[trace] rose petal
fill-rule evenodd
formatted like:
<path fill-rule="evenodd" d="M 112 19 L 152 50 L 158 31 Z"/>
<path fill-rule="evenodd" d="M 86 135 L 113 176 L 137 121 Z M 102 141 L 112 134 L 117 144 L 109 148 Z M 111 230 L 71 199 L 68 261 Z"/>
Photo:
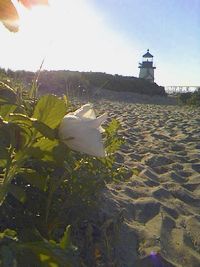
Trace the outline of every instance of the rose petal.
<path fill-rule="evenodd" d="M 3 25 L 11 32 L 18 32 L 19 28 L 18 24 L 17 24 L 12 21 L 3 21 Z"/>
<path fill-rule="evenodd" d="M 93 156 L 100 157 L 104 157 L 106 156 L 102 140 L 101 133 L 104 131 L 101 125 L 107 118 L 107 114 L 104 114 L 94 119 L 85 118 L 84 116 L 92 107 L 88 105 L 85 105 L 79 109 L 71 114 L 67 114 L 63 119 L 59 127 L 59 136 L 62 141 L 68 145 L 71 149 L 88 154 Z"/>
<path fill-rule="evenodd" d="M 15 7 L 10 0 L 0 0 L 0 20 L 4 25 L 7 28 L 11 31 L 14 32 L 18 31 L 18 26 L 17 21 L 19 20 L 19 16 Z"/>
<path fill-rule="evenodd" d="M 95 129 L 100 128 L 104 129 L 101 127 L 101 125 L 107 118 L 107 113 L 105 113 L 95 119 L 87 120 L 87 126 L 93 128 L 97 128 Z"/>
<path fill-rule="evenodd" d="M 73 139 L 67 141 L 66 144 L 72 149 L 81 152 L 86 153 L 86 154 L 98 157 L 105 157 L 105 152 L 100 132 L 97 129 L 93 128 L 91 128 L 88 132 L 88 128 L 87 127 L 83 127 L 80 129 L 81 128 L 76 129 L 76 131 L 80 131 L 81 129 L 82 136 L 78 135 L 77 136 L 75 135 L 74 134 Z"/>
<path fill-rule="evenodd" d="M 93 105 L 89 103 L 82 106 L 82 107 L 74 112 L 74 115 L 80 117 L 82 119 L 95 119 L 96 117 L 95 113 L 93 109 Z"/>
<path fill-rule="evenodd" d="M 48 5 L 48 0 L 17 0 L 20 2 L 27 8 L 30 8 L 35 5 Z"/>

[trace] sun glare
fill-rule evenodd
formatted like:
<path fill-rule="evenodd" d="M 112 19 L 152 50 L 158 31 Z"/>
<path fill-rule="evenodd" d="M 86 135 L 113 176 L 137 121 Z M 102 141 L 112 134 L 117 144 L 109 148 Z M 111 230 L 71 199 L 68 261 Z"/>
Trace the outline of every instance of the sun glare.
<path fill-rule="evenodd" d="M 49 6 L 37 6 L 29 10 L 18 4 L 18 12 L 20 16 L 20 31 L 14 35 L 2 28 L 3 34 L 0 30 L 0 37 L 3 35 L 6 41 L 3 45 L 5 46 L 5 50 L 9 52 L 9 58 L 7 53 L 2 53 L 0 57 L 5 59 L 7 66 L 16 69 L 37 70 L 45 57 L 44 69 L 64 69 L 86 71 L 102 71 L 102 72 L 126 74 L 132 68 L 134 73 L 134 62 L 138 60 L 135 55 L 140 55 L 139 50 L 132 46 L 128 40 L 124 39 L 118 34 L 109 30 L 102 16 L 89 5 L 89 1 L 83 0 L 53 0 L 49 2 Z"/>

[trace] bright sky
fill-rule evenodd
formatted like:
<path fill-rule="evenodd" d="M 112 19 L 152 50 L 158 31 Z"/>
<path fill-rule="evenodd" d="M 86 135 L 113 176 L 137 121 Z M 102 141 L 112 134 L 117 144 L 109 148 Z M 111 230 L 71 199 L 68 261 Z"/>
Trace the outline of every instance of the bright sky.
<path fill-rule="evenodd" d="M 27 10 L 18 4 L 18 11 L 21 16 L 21 24 L 19 33 L 10 33 L 0 24 L 0 38 L 1 42 L 0 57 L 0 67 L 14 69 L 37 70 L 45 56 L 44 69 L 60 69 L 86 71 L 99 71 L 109 73 L 126 75 L 138 77 L 139 73 L 138 63 L 148 48 L 153 55 L 156 66 L 155 75 L 155 81 L 160 85 L 200 85 L 200 58 L 199 54 L 200 42 L 200 0 L 82 0 L 50 0 L 49 7 L 40 6 Z"/>

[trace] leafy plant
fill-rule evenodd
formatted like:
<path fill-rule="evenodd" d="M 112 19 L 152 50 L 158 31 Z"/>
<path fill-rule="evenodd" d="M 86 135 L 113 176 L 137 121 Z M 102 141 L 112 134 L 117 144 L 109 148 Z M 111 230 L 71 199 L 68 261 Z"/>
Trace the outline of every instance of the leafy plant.
<path fill-rule="evenodd" d="M 178 95 L 178 99 L 179 103 L 183 105 L 196 106 L 200 106 L 200 89 L 199 87 L 196 91 L 192 92 L 182 93 Z"/>
<path fill-rule="evenodd" d="M 58 134 L 58 126 L 69 108 L 69 104 L 65 97 L 61 98 L 54 95 L 44 95 L 37 99 L 36 94 L 36 87 L 32 87 L 31 95 L 28 91 L 19 89 L 0 81 L 0 205 L 1 231 L 0 242 L 1 266 L 7 266 L 77 266 L 81 261 L 72 242 L 80 250 L 79 241 L 76 234 L 84 221 L 89 219 L 96 204 L 100 191 L 104 186 L 106 182 L 118 179 L 123 176 L 123 170 L 114 168 L 114 152 L 120 147 L 122 140 L 118 139 L 117 132 L 120 124 L 116 121 L 112 121 L 108 126 L 105 133 L 105 141 L 108 158 L 96 158 L 73 151 L 60 141 Z"/>
<path fill-rule="evenodd" d="M 24 230 L 18 235 L 15 231 L 7 229 L 2 233 L 0 235 L 0 265 L 5 267 L 14 266 L 26 267 L 27 266 L 43 266 L 68 267 L 77 266 L 74 260 L 76 252 L 76 248 L 72 246 L 69 240 L 69 226 L 65 231 L 63 236 L 60 241 L 56 243 L 55 241 L 51 240 L 46 240 L 41 236 L 37 230 L 31 229 L 32 230 L 26 229 Z"/>

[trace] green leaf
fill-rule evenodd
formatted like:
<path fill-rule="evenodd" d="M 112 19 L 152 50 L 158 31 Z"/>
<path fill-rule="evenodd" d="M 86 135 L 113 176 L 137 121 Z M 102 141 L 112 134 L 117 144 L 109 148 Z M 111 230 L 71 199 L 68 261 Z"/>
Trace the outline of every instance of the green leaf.
<path fill-rule="evenodd" d="M 46 151 L 52 151 L 53 148 L 58 145 L 58 141 L 56 140 L 50 140 L 46 138 L 44 138 L 40 139 L 36 144 L 35 142 L 34 147 L 40 147 L 41 150 Z"/>
<path fill-rule="evenodd" d="M 42 96 L 36 105 L 33 115 L 33 117 L 40 121 L 44 123 L 48 126 L 52 128 L 56 128 L 60 123 L 61 119 L 63 118 L 66 113 L 66 108 L 64 100 L 57 97 L 53 95 L 44 95 L 46 96 Z"/>
<path fill-rule="evenodd" d="M 24 203 L 26 199 L 26 195 L 23 189 L 18 186 L 17 186 L 13 184 L 8 184 L 7 187 L 8 192 L 10 193 L 17 199 L 21 202 Z"/>
<path fill-rule="evenodd" d="M 7 129 L 8 135 L 10 138 L 10 144 L 17 150 L 23 149 L 24 147 L 29 141 L 31 137 L 30 127 L 24 127 L 24 126 L 17 123 L 9 122 L 7 125 Z"/>
<path fill-rule="evenodd" d="M 6 121 L 2 121 L 0 117 L 0 147 L 9 147 L 10 143 L 10 137 L 8 123 Z"/>
<path fill-rule="evenodd" d="M 10 247 L 6 245 L 2 245 L 0 249 L 0 259 L 1 257 L 0 265 L 2 262 L 2 265 L 0 266 L 7 267 L 11 267 L 15 266 L 15 257 L 13 252 Z"/>
<path fill-rule="evenodd" d="M 38 229 L 33 227 L 29 228 L 30 227 L 26 228 L 25 228 L 23 227 L 20 232 L 19 238 L 22 242 L 26 243 L 26 242 L 30 243 L 31 242 L 36 242 L 41 241 L 41 242 L 45 241 L 45 240 L 38 230 L 36 230 Z"/>
<path fill-rule="evenodd" d="M 42 122 L 37 120 L 35 121 L 33 121 L 32 124 L 34 128 L 38 131 L 45 137 L 49 138 L 50 140 L 54 140 L 56 137 L 56 133 L 55 129 L 53 129 L 48 126 Z"/>
<path fill-rule="evenodd" d="M 113 119 L 109 124 L 105 130 L 106 139 L 105 146 L 106 150 L 108 154 L 111 154 L 117 151 L 124 142 L 124 140 L 118 136 L 118 131 L 120 127 L 120 124 L 117 120 Z"/>
<path fill-rule="evenodd" d="M 115 136 L 120 127 L 120 122 L 115 119 L 112 119 L 112 120 L 109 124 L 105 130 L 106 130 L 106 133 L 113 136 L 114 134 Z"/>
<path fill-rule="evenodd" d="M 20 160 L 21 157 L 32 157 L 40 160 L 47 161 L 51 161 L 51 162 L 55 161 L 52 152 L 55 146 L 56 147 L 58 145 L 58 141 L 57 140 L 53 140 L 53 141 L 47 138 L 41 138 L 32 146 L 28 148 L 27 147 L 24 151 L 20 151 L 16 154 L 15 159 L 16 161 Z"/>
<path fill-rule="evenodd" d="M 0 204 L 1 206 L 8 192 L 7 189 L 7 184 L 4 184 L 0 183 Z"/>
<path fill-rule="evenodd" d="M 36 158 L 41 160 L 42 158 L 43 160 L 44 155 L 44 151 L 43 151 L 38 147 L 29 147 L 28 149 L 27 147 L 25 151 L 18 151 L 20 152 L 16 153 L 15 158 L 16 161 L 20 160 L 23 157 L 27 157 L 25 158 L 31 157 Z"/>
<path fill-rule="evenodd" d="M 7 120 L 9 117 L 10 113 L 14 112 L 17 106 L 16 105 L 8 104 L 3 104 L 1 105 L 0 106 L 0 116 L 1 116 L 5 119 L 3 120 Z"/>
<path fill-rule="evenodd" d="M 64 251 L 57 246 L 57 245 L 52 242 L 44 241 L 37 241 L 35 242 L 26 242 L 21 245 L 23 252 L 23 246 L 25 250 L 26 249 L 30 249 L 33 254 L 37 257 L 40 262 L 40 266 L 47 267 L 62 267 L 60 266 L 67 267 L 72 267 L 74 266 L 73 261 L 74 263 L 73 254 L 67 251 Z"/>
<path fill-rule="evenodd" d="M 7 267 L 12 267 L 16 265 L 16 263 L 14 249 L 13 249 L 15 245 L 13 246 L 17 240 L 17 234 L 14 230 L 8 229 L 7 229 L 3 231 L 5 232 L 0 232 L 0 244 L 1 242 L 0 249 L 0 266 Z"/>
<path fill-rule="evenodd" d="M 29 117 L 23 114 L 19 114 L 15 113 L 16 114 L 10 114 L 10 120 L 15 123 L 23 125 L 28 127 L 32 127 L 34 128 L 44 136 L 52 140 L 55 139 L 56 135 L 55 129 L 50 128 L 49 126 L 42 122 L 37 120 L 38 119 L 33 118 L 29 118 Z M 38 137 L 38 135 L 35 136 Z"/>
<path fill-rule="evenodd" d="M 41 175 L 34 170 L 30 169 L 21 169 L 19 173 L 20 176 L 26 181 L 32 185 L 38 188 L 43 191 L 44 189 L 45 191 L 46 185 L 47 177 L 45 177 Z"/>
<path fill-rule="evenodd" d="M 23 125 L 20 125 L 20 139 L 18 145 L 18 149 L 22 149 L 23 150 L 26 145 L 29 145 L 27 144 L 31 141 L 32 135 L 32 129 L 31 127 L 27 127 Z"/>
<path fill-rule="evenodd" d="M 43 138 L 38 141 L 38 142 L 34 144 L 33 149 L 40 149 L 40 150 L 42 154 L 42 158 L 43 160 L 47 160 L 54 161 L 53 154 L 52 152 L 54 148 L 58 145 L 58 141 L 56 140 L 53 141 L 46 138 Z"/>
<path fill-rule="evenodd" d="M 6 236 L 14 238 L 17 236 L 17 232 L 13 230 L 9 229 L 7 229 L 3 232 L 4 236 Z"/>
<path fill-rule="evenodd" d="M 0 205 L 2 204 L 5 198 L 8 193 L 12 194 L 13 196 L 21 202 L 24 203 L 26 199 L 26 195 L 23 189 L 18 186 L 17 186 L 13 184 L 8 183 L 4 183 L 0 185 Z"/>
<path fill-rule="evenodd" d="M 11 87 L 4 83 L 0 81 L 0 104 L 16 104 L 17 100 L 17 96 L 15 92 Z"/>
<path fill-rule="evenodd" d="M 8 159 L 9 158 L 9 154 L 7 149 L 3 147 L 0 147 L 0 160 L 3 159 Z"/>
<path fill-rule="evenodd" d="M 11 113 L 9 116 L 10 121 L 14 122 L 15 123 L 23 124 L 29 126 L 29 127 L 33 125 L 32 124 L 34 120 L 23 114 L 17 113 Z"/>
<path fill-rule="evenodd" d="M 0 167 L 5 167 L 6 164 L 9 158 L 9 154 L 8 149 L 4 147 L 0 147 Z"/>
<path fill-rule="evenodd" d="M 2 121 L 0 127 L 0 147 L 9 147 L 11 146 L 17 150 L 22 149 L 23 149 L 26 144 L 30 141 L 31 135 L 30 127 L 24 127 L 24 125 L 21 125 L 17 123 Z"/>
<path fill-rule="evenodd" d="M 64 144 L 63 143 L 59 143 L 58 145 L 53 148 L 53 157 L 55 161 L 56 161 L 58 165 L 62 165 L 67 156 L 68 150 L 69 152 L 69 148 Z"/>
<path fill-rule="evenodd" d="M 70 237 L 71 233 L 71 227 L 69 224 L 66 228 L 66 229 L 62 238 L 60 241 L 60 243 L 59 243 L 61 248 L 64 249 L 69 249 L 71 245 Z"/>

